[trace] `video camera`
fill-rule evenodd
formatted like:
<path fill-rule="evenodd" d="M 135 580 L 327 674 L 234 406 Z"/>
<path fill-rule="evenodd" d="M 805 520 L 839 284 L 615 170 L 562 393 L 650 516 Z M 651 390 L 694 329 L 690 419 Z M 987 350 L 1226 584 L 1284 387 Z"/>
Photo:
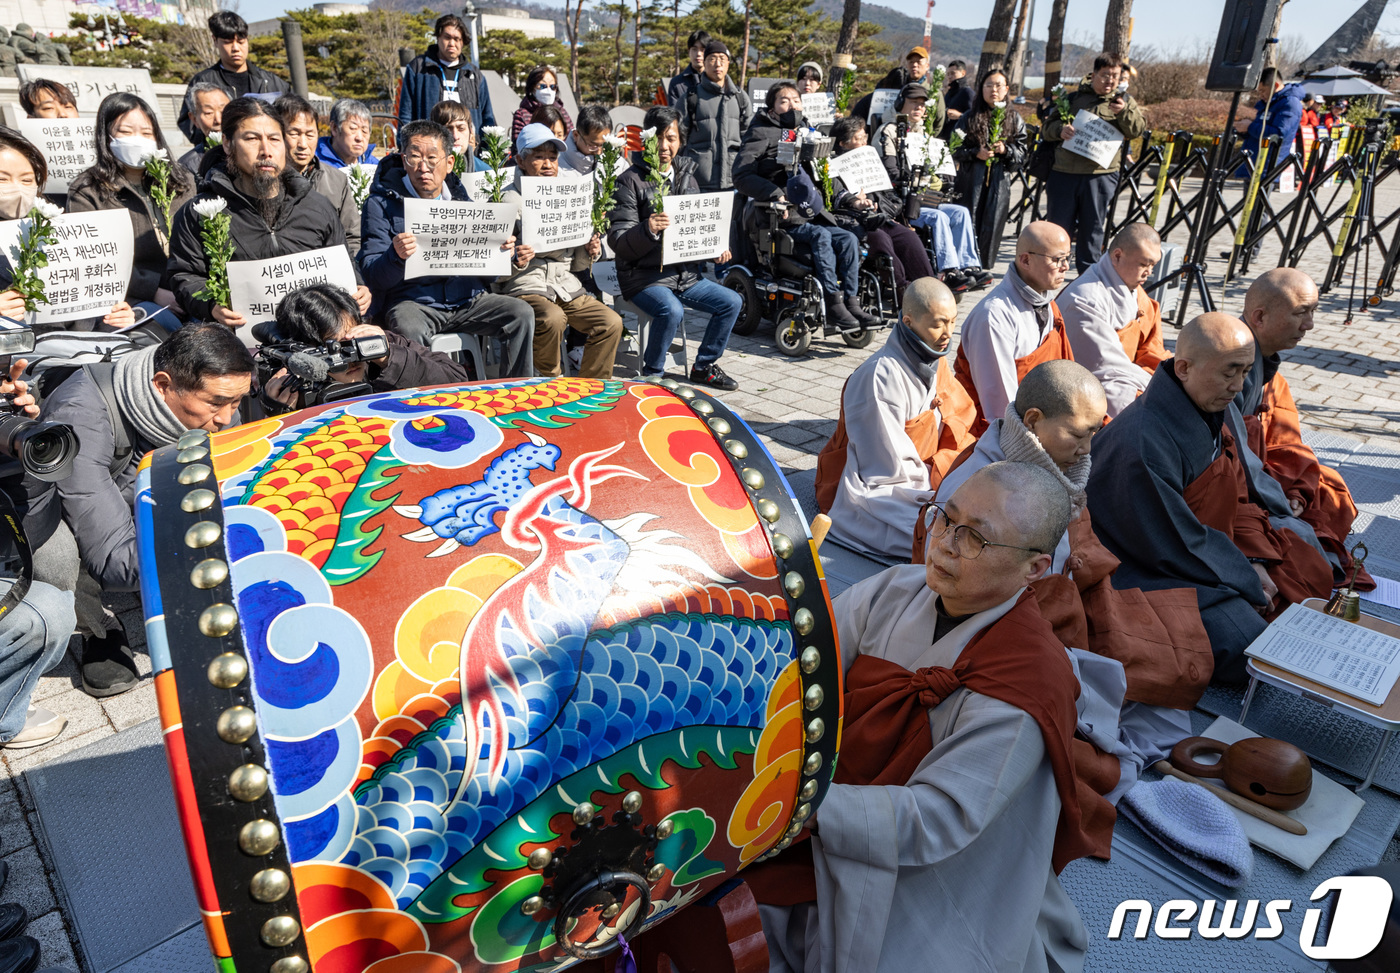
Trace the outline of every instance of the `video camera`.
<path fill-rule="evenodd" d="M 17 461 L 27 474 L 41 481 L 61 481 L 70 474 L 79 446 L 79 441 L 72 427 L 66 424 L 32 419 L 8 397 L 0 397 L 0 478 L 7 474 L 6 467 Z M 0 327 L 0 367 L 7 375 L 15 355 L 23 355 L 35 350 L 34 332 L 28 327 Z"/>
<path fill-rule="evenodd" d="M 300 395 L 302 408 L 372 393 L 372 388 L 365 382 L 340 383 L 331 378 L 331 373 L 343 370 L 358 363 L 381 359 L 389 354 L 388 340 L 381 335 L 377 335 L 313 344 L 284 337 L 273 321 L 254 326 L 252 334 L 259 341 L 260 385 L 265 389 L 272 376 L 282 369 L 294 380 L 286 387 Z"/>

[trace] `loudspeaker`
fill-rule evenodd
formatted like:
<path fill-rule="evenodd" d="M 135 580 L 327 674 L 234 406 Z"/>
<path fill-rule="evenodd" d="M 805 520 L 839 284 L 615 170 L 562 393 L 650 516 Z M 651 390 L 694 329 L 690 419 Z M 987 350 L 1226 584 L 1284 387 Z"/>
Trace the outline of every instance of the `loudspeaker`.
<path fill-rule="evenodd" d="M 1263 67 L 1263 49 L 1272 29 L 1279 7 L 1284 0 L 1227 0 L 1205 85 L 1211 91 L 1251 91 L 1257 86 Z"/>

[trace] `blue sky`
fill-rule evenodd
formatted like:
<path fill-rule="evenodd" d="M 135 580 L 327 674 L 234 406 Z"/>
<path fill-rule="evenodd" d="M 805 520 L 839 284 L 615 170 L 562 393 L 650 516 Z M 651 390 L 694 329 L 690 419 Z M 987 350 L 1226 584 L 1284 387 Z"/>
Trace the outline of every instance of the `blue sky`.
<path fill-rule="evenodd" d="M 1189 52 L 1202 43 L 1207 46 L 1214 42 L 1223 5 L 1222 0 L 1136 0 L 1134 7 L 1134 44 L 1150 44 L 1168 50 L 1180 49 Z M 1308 38 L 1314 47 L 1362 5 L 1362 0 L 1290 0 L 1285 7 L 1282 35 Z M 1066 39 L 1095 47 L 1102 34 L 1105 0 L 1071 0 L 1067 14 Z M 940 0 L 934 12 L 935 22 L 961 27 L 985 27 L 993 0 Z M 241 0 L 237 7 L 248 21 L 277 17 L 287 9 L 296 9 L 311 5 L 283 0 Z M 1037 0 L 1033 23 L 1035 37 L 1045 37 L 1052 0 Z M 884 0 L 884 4 L 922 20 L 926 7 L 926 0 Z M 1400 41 L 1400 2 L 1393 3 L 1381 23 L 1381 31 L 1390 30 Z"/>

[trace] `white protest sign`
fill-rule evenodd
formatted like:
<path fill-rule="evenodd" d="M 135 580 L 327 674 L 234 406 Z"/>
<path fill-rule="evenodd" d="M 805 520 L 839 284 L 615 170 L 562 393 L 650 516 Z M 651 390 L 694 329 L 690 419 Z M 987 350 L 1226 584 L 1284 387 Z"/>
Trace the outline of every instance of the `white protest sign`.
<path fill-rule="evenodd" d="M 1081 108 L 1073 120 L 1074 136 L 1063 144 L 1066 150 L 1093 160 L 1099 168 L 1109 168 L 1124 139 L 1122 134 L 1109 123 Z"/>
<path fill-rule="evenodd" d="M 149 73 L 146 69 L 100 67 L 85 67 L 65 65 L 20 64 L 16 69 L 20 83 L 41 79 L 55 80 L 73 90 L 79 113 L 95 115 L 102 101 L 110 94 L 121 92 L 133 93 L 142 97 L 153 110 L 158 112 L 160 107 Z"/>
<path fill-rule="evenodd" d="M 944 140 L 930 137 L 927 141 L 927 156 L 933 160 L 933 172 L 940 176 L 948 176 L 952 177 L 956 175 L 956 170 L 953 160 L 951 151 Z"/>
<path fill-rule="evenodd" d="M 893 108 L 898 99 L 901 89 L 876 89 L 872 94 L 868 116 L 868 129 L 873 132 L 880 124 L 892 119 L 894 113 Z M 888 113 L 890 118 L 885 118 Z"/>
<path fill-rule="evenodd" d="M 489 200 L 489 189 L 484 179 L 492 170 L 483 170 L 474 172 L 463 172 L 459 178 L 470 200 L 481 202 Z M 512 187 L 517 169 L 513 166 L 503 168 L 503 179 L 502 184 L 503 190 Z"/>
<path fill-rule="evenodd" d="M 734 191 L 668 196 L 664 200 L 664 212 L 671 217 L 671 226 L 662 232 L 662 262 L 664 266 L 687 262 L 713 259 L 729 249 L 730 224 L 734 203 Z"/>
<path fill-rule="evenodd" d="M 814 126 L 834 123 L 835 117 L 835 111 L 834 96 L 828 92 L 812 92 L 802 96 L 803 113 L 809 124 Z"/>
<path fill-rule="evenodd" d="M 831 178 L 841 178 L 846 190 L 853 193 L 863 192 L 868 193 L 892 189 L 892 182 L 875 148 L 868 145 L 829 159 L 829 174 Z"/>
<path fill-rule="evenodd" d="M 54 119 L 26 118 L 18 120 L 18 129 L 29 141 L 39 148 L 47 163 L 48 173 L 45 190 L 51 193 L 67 193 L 72 180 L 96 163 L 96 154 L 94 133 L 95 119 Z"/>
<path fill-rule="evenodd" d="M 588 243 L 594 233 L 592 223 L 593 181 L 590 175 L 579 178 L 562 175 L 555 177 L 521 177 L 522 216 L 521 221 L 521 244 L 531 246 L 540 254 Z"/>
<path fill-rule="evenodd" d="M 517 205 L 404 198 L 405 231 L 414 234 L 417 248 L 405 261 L 405 279 L 427 276 L 464 275 L 497 277 L 510 273 L 512 250 L 503 250 L 502 246 L 512 235 L 519 214 Z"/>
<path fill-rule="evenodd" d="M 313 283 L 328 283 L 337 285 L 353 295 L 358 286 L 347 249 L 339 245 L 261 260 L 230 261 L 227 266 L 232 310 L 244 317 L 249 325 L 238 329 L 239 336 L 250 346 L 257 343 L 251 334 L 251 325 L 274 319 L 277 306 L 287 293 Z"/>
<path fill-rule="evenodd" d="M 118 209 L 57 216 L 52 220 L 56 241 L 45 249 L 49 264 L 38 272 L 45 285 L 47 304 L 39 303 L 35 323 L 46 324 L 103 316 L 125 297 L 131 274 L 134 250 L 132 222 L 128 210 Z M 0 222 L 0 251 L 7 255 L 12 267 L 17 266 L 23 220 Z"/>

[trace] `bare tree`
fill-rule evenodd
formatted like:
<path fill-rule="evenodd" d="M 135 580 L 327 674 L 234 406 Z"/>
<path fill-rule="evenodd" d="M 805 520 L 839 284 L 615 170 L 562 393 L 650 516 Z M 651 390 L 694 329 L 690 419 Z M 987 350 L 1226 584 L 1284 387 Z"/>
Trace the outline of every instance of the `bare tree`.
<path fill-rule="evenodd" d="M 680 0 L 672 0 L 673 14 L 673 61 L 672 78 L 680 73 L 679 40 L 679 8 Z"/>
<path fill-rule="evenodd" d="M 1271 44 L 1266 43 L 1264 48 L 1263 61 L 1265 68 L 1278 67 L 1280 63 L 1279 49 L 1281 45 L 1277 43 Z M 1276 10 L 1271 32 L 1266 36 L 1278 39 L 1283 13 L 1287 3 L 1280 3 Z"/>
<path fill-rule="evenodd" d="M 841 25 L 835 49 L 835 62 L 842 65 L 849 64 L 855 50 L 860 16 L 861 0 L 844 0 Z M 846 69 L 833 66 L 829 79 L 829 90 L 836 93 Z"/>
<path fill-rule="evenodd" d="M 1116 54 L 1124 58 L 1128 58 L 1131 39 L 1131 17 L 1133 0 L 1109 0 L 1106 15 L 1102 51 Z"/>
<path fill-rule="evenodd" d="M 641 0 L 635 0 L 636 13 L 634 23 L 634 46 L 632 62 L 632 72 L 631 79 L 632 101 L 637 104 L 641 104 L 642 100 L 638 88 L 638 70 L 640 59 L 641 35 L 642 21 Z"/>
<path fill-rule="evenodd" d="M 1054 0 L 1051 12 L 1045 55 L 1045 72 L 1044 89 L 1047 93 L 1061 81 L 1064 25 L 1068 0 Z"/>
<path fill-rule="evenodd" d="M 1019 0 L 1019 7 L 1007 51 L 1005 64 L 1009 93 L 1019 93 L 1022 80 L 1024 58 L 1023 54 L 1026 42 L 1028 8 L 1031 0 Z"/>
<path fill-rule="evenodd" d="M 361 15 L 359 20 L 360 30 L 364 39 L 363 50 L 364 57 L 374 67 L 377 80 L 391 96 L 398 84 L 400 66 L 397 49 L 405 44 L 408 36 L 408 17 L 401 11 L 378 9 Z"/>
<path fill-rule="evenodd" d="M 1016 0 L 995 0 L 985 37 L 977 73 L 979 80 L 989 68 L 998 65 L 1004 66 L 1007 47 Z"/>
<path fill-rule="evenodd" d="M 744 23 L 744 33 L 741 62 L 741 76 L 739 84 L 741 89 L 746 88 L 746 79 L 748 64 L 752 17 L 752 0 L 745 0 Z"/>
<path fill-rule="evenodd" d="M 622 36 L 629 10 L 625 1 L 607 6 L 605 9 L 617 15 L 617 23 L 615 37 L 615 64 L 613 70 L 613 102 L 615 106 L 621 104 L 622 52 Z"/>
<path fill-rule="evenodd" d="M 571 87 L 575 92 L 579 92 L 578 77 L 578 67 L 579 61 L 578 46 L 581 11 L 584 0 L 575 0 L 572 21 L 569 16 L 569 6 L 570 0 L 564 0 L 564 24 L 567 38 L 570 48 L 570 75 Z"/>

